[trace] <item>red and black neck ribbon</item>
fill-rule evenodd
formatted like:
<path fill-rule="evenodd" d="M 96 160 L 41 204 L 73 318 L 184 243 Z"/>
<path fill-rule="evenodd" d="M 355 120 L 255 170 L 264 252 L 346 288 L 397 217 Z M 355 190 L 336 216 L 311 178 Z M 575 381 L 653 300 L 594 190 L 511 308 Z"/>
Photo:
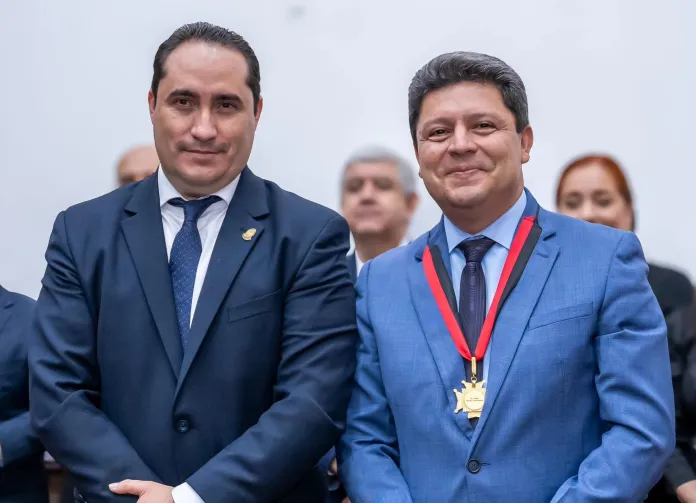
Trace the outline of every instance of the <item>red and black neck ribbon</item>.
<path fill-rule="evenodd" d="M 535 215 L 522 218 L 514 237 L 492 302 L 478 338 L 477 346 L 472 354 L 464 335 L 451 279 L 439 248 L 435 245 L 427 245 L 423 254 L 423 266 L 428 283 L 450 334 L 461 356 L 470 361 L 473 355 L 478 363 L 482 361 L 490 341 L 497 317 L 505 302 L 519 281 L 537 243 L 541 234 L 541 228 L 538 224 Z"/>

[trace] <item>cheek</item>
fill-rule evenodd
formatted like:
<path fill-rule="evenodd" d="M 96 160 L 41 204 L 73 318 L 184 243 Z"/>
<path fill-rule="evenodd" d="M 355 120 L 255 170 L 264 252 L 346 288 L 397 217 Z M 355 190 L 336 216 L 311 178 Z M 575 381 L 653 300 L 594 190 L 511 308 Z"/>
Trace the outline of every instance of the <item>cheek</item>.
<path fill-rule="evenodd" d="M 255 128 L 254 128 L 253 115 L 251 119 L 246 116 L 239 116 L 222 122 L 219 126 L 218 133 L 224 137 L 225 141 L 231 144 L 241 145 L 249 143 L 253 140 Z"/>

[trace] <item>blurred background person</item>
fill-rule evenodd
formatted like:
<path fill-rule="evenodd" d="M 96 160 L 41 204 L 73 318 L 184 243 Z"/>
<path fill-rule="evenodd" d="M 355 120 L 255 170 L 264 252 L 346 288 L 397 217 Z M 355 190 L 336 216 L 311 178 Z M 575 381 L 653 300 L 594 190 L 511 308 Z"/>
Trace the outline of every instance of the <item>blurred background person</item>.
<path fill-rule="evenodd" d="M 411 165 L 396 153 L 383 147 L 369 146 L 361 149 L 352 154 L 345 163 L 342 171 L 341 194 L 341 210 L 349 225 L 355 244 L 353 251 L 348 255 L 349 268 L 355 282 L 364 263 L 389 250 L 406 243 L 409 226 L 419 203 L 419 199 L 416 190 L 416 178 Z M 327 503 L 340 503 L 349 502 L 339 480 L 334 448 L 320 461 L 320 468 L 326 475 L 328 494 Z"/>
<path fill-rule="evenodd" d="M 47 480 L 43 465 L 43 446 L 30 426 L 29 409 L 28 369 L 27 358 L 29 329 L 33 318 L 34 301 L 22 295 L 10 292 L 0 286 L 0 503 L 46 503 L 48 499 Z"/>
<path fill-rule="evenodd" d="M 147 145 L 132 148 L 125 152 L 118 161 L 117 170 L 117 178 L 119 187 L 135 182 L 143 180 L 155 172 L 159 164 L 159 160 L 154 145 Z"/>
<path fill-rule="evenodd" d="M 576 159 L 566 166 L 559 179 L 556 192 L 556 202 L 558 211 L 563 214 L 591 222 L 629 231 L 635 231 L 636 219 L 632 195 L 627 178 L 617 161 L 607 155 L 587 155 Z M 692 283 L 684 274 L 670 268 L 649 264 L 648 279 L 663 312 L 666 316 L 676 308 L 690 305 L 694 295 Z"/>
<path fill-rule="evenodd" d="M 667 465 L 663 479 L 652 490 L 647 501 L 664 502 L 680 501 L 684 503 L 696 503 L 696 452 L 693 447 L 696 431 L 696 416 L 689 413 L 696 410 L 696 377 L 692 378 L 691 373 L 696 374 L 696 351 L 689 357 L 693 345 L 694 317 L 693 309 L 694 289 L 689 279 L 683 274 L 670 268 L 649 264 L 648 279 L 667 322 L 671 364 L 674 389 L 677 427 L 677 449 Z M 628 231 L 635 231 L 636 219 L 633 198 L 627 178 L 619 163 L 610 156 L 593 154 L 576 158 L 563 169 L 557 185 L 556 196 L 557 209 L 561 214 Z"/>
<path fill-rule="evenodd" d="M 348 255 L 350 268 L 355 280 L 364 263 L 389 250 L 407 242 L 407 235 L 410 223 L 419 203 L 414 172 L 410 165 L 396 153 L 381 147 L 366 147 L 353 154 L 345 163 L 342 176 L 341 210 L 349 225 L 355 244 L 353 252 Z"/>

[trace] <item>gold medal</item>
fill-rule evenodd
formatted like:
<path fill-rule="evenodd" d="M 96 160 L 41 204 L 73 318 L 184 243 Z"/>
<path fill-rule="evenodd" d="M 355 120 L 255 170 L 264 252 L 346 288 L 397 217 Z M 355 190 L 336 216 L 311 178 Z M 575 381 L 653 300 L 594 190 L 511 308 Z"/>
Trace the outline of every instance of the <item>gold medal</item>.
<path fill-rule="evenodd" d="M 454 392 L 457 399 L 457 405 L 455 409 L 455 414 L 461 411 L 467 412 L 469 419 L 474 418 L 480 418 L 484 406 L 486 389 L 482 387 L 485 381 L 478 384 L 476 374 L 476 359 L 472 357 L 472 374 L 470 382 L 462 381 L 464 388 L 460 391 L 454 388 Z"/>

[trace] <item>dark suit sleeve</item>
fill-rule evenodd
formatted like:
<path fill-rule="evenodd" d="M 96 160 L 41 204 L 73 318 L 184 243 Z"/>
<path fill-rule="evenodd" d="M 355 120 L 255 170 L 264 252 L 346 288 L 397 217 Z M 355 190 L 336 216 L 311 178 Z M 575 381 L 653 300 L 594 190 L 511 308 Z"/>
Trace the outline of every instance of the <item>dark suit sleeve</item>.
<path fill-rule="evenodd" d="M 17 461 L 42 451 L 42 445 L 33 431 L 30 424 L 29 412 L 26 412 L 6 421 L 0 423 L 0 447 L 2 450 L 2 467 L 6 467 Z"/>
<path fill-rule="evenodd" d="M 347 224 L 341 217 L 334 217 L 321 230 L 303 261 L 285 298 L 283 333 L 281 355 L 275 392 L 276 401 L 260 418 L 258 422 L 190 477 L 187 482 L 205 502 L 226 501 L 233 495 L 235 503 L 277 500 L 304 476 L 313 469 L 320 459 L 337 441 L 343 429 L 355 365 L 357 337 L 355 313 L 355 296 L 346 261 L 349 238 Z"/>
<path fill-rule="evenodd" d="M 633 233 L 624 233 L 619 241 L 610 265 L 602 303 L 600 307 L 595 340 L 595 348 L 598 367 L 595 383 L 599 400 L 599 413 L 608 428 L 602 437 L 601 445 L 588 454 L 580 466 L 577 474 L 566 481 L 557 492 L 552 502 L 595 502 L 599 501 L 628 502 L 642 501 L 650 489 L 659 479 L 666 463 L 675 448 L 675 411 L 665 322 L 653 293 L 647 281 L 647 268 L 639 241 Z"/>
<path fill-rule="evenodd" d="M 100 375 L 98 357 L 109 357 L 96 354 L 96 320 L 77 272 L 68 239 L 64 212 L 56 220 L 46 253 L 47 267 L 37 305 L 29 352 L 31 417 L 32 423 L 48 451 L 75 476 L 76 487 L 89 503 L 136 500 L 135 498 L 112 495 L 107 484 L 127 478 L 160 481 L 151 469 L 143 462 L 124 436 L 100 409 Z"/>
<path fill-rule="evenodd" d="M 0 447 L 2 451 L 2 466 L 6 467 L 17 461 L 42 452 L 43 446 L 34 432 L 30 424 L 30 417 L 28 411 L 5 421 L 0 421 Z M 34 301 L 23 297 L 15 306 L 15 311 L 6 329 L 13 332 L 11 336 L 16 337 L 20 346 L 18 354 L 19 358 L 23 359 L 23 371 L 17 374 L 18 382 L 13 382 L 12 386 L 20 387 L 25 397 L 28 390 L 27 340 L 32 323 Z"/>

